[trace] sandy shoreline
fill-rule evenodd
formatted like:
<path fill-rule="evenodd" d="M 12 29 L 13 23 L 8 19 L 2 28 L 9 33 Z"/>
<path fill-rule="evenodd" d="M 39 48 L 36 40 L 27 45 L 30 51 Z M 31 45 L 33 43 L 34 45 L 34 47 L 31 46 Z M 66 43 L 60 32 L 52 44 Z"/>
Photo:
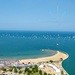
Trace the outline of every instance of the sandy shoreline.
<path fill-rule="evenodd" d="M 57 51 L 57 53 L 55 55 L 46 57 L 37 58 L 29 59 L 25 59 L 19 60 L 20 63 L 25 62 L 25 63 L 30 62 L 35 62 L 33 63 L 37 62 L 35 63 L 42 62 L 43 62 L 51 60 L 56 61 L 60 59 L 60 58 L 64 58 L 62 59 L 64 60 L 68 58 L 68 54 L 62 53 L 64 52 Z"/>
<path fill-rule="evenodd" d="M 68 54 L 63 52 L 57 51 L 57 53 L 56 54 L 52 56 L 39 58 L 29 59 L 25 59 L 19 60 L 20 63 L 24 62 L 25 63 L 31 62 L 32 63 L 37 63 L 42 62 L 40 63 L 45 62 L 52 60 L 57 62 L 54 63 L 53 64 L 61 69 L 64 73 L 65 74 L 67 74 L 68 75 L 68 74 L 64 69 L 62 66 L 62 62 L 70 56 Z M 46 71 L 47 73 L 52 69 L 47 68 L 49 69 L 46 68 L 46 69 L 42 71 Z M 63 59 L 64 60 L 60 61 L 61 57 Z M 52 71 L 52 73 L 56 73 L 54 72 Z"/>

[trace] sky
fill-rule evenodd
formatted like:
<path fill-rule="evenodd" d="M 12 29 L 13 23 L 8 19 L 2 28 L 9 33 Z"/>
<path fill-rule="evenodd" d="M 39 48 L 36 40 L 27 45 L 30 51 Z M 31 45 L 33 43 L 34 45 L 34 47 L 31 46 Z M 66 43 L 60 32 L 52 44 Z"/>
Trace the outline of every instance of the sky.
<path fill-rule="evenodd" d="M 41 31 L 75 31 L 75 0 L 0 0 L 0 30 L 26 30 Z"/>

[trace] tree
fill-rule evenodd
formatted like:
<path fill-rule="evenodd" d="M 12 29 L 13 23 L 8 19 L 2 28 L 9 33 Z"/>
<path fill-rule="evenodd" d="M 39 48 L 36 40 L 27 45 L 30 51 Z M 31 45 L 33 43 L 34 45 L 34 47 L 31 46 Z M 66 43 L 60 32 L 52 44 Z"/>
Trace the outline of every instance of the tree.
<path fill-rule="evenodd" d="M 20 70 L 22 68 L 23 67 L 18 67 L 16 68 Z"/>
<path fill-rule="evenodd" d="M 50 60 L 51 63 L 53 63 L 53 60 Z"/>
<path fill-rule="evenodd" d="M 47 75 L 46 71 L 45 73 L 44 71 L 44 75 Z"/>
<path fill-rule="evenodd" d="M 11 66 L 9 66 L 9 68 L 14 68 Z"/>
<path fill-rule="evenodd" d="M 32 66 L 29 67 L 32 68 Z"/>
<path fill-rule="evenodd" d="M 63 61 L 63 58 L 60 58 L 60 61 Z"/>
<path fill-rule="evenodd" d="M 14 68 L 14 72 L 17 73 L 18 72 L 16 68 Z"/>
<path fill-rule="evenodd" d="M 42 75 L 42 70 L 39 70 L 39 74 Z"/>
<path fill-rule="evenodd" d="M 23 72 L 20 70 L 19 73 L 20 74 Z"/>
<path fill-rule="evenodd" d="M 36 72 L 38 72 L 38 66 L 36 64 L 34 67 Z"/>
<path fill-rule="evenodd" d="M 45 62 L 48 63 L 48 61 Z"/>
<path fill-rule="evenodd" d="M 12 72 L 13 70 L 13 68 L 9 68 L 9 71 Z"/>
<path fill-rule="evenodd" d="M 28 70 L 27 66 L 25 69 L 25 72 L 29 71 Z"/>
<path fill-rule="evenodd" d="M 6 68 L 3 67 L 2 69 L 5 73 L 7 71 Z"/>
<path fill-rule="evenodd" d="M 32 70 L 28 69 L 30 70 L 27 72 L 32 73 Z"/>
<path fill-rule="evenodd" d="M 24 69 L 24 75 L 26 73 L 26 69 Z"/>
<path fill-rule="evenodd" d="M 35 73 L 36 72 L 35 68 L 32 68 L 32 72 Z"/>
<path fill-rule="evenodd" d="M 62 70 L 61 73 L 63 75 L 64 73 Z"/>
<path fill-rule="evenodd" d="M 28 74 L 29 75 L 30 75 L 29 71 Z"/>

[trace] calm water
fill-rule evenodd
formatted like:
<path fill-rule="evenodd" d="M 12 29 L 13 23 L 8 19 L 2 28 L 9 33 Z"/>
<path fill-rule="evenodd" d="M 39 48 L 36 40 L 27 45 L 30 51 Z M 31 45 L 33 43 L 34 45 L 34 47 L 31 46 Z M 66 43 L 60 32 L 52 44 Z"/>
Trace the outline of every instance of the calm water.
<path fill-rule="evenodd" d="M 42 49 L 47 49 L 58 50 L 66 52 L 69 54 L 69 58 L 63 62 L 63 66 L 70 75 L 75 75 L 75 57 L 74 59 L 75 51 L 75 33 L 73 32 L 43 32 L 35 31 L 37 32 L 33 31 L 0 31 L 0 58 L 10 58 L 14 59 L 17 58 L 15 59 L 30 58 L 34 58 L 48 56 L 53 55 L 57 52 L 55 51 L 53 51 L 49 52 L 45 50 L 46 51 L 42 51 Z M 55 45 L 58 43 L 60 45 Z"/>

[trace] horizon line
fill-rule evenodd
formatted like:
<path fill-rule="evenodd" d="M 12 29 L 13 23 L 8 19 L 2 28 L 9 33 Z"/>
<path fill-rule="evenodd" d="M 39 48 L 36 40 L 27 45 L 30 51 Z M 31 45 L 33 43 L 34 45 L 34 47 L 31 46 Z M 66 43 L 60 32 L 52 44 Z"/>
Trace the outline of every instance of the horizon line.
<path fill-rule="evenodd" d="M 32 31 L 37 32 L 75 32 L 75 31 L 60 31 L 48 30 L 0 30 L 1 31 L 29 31 L 34 32 Z"/>

